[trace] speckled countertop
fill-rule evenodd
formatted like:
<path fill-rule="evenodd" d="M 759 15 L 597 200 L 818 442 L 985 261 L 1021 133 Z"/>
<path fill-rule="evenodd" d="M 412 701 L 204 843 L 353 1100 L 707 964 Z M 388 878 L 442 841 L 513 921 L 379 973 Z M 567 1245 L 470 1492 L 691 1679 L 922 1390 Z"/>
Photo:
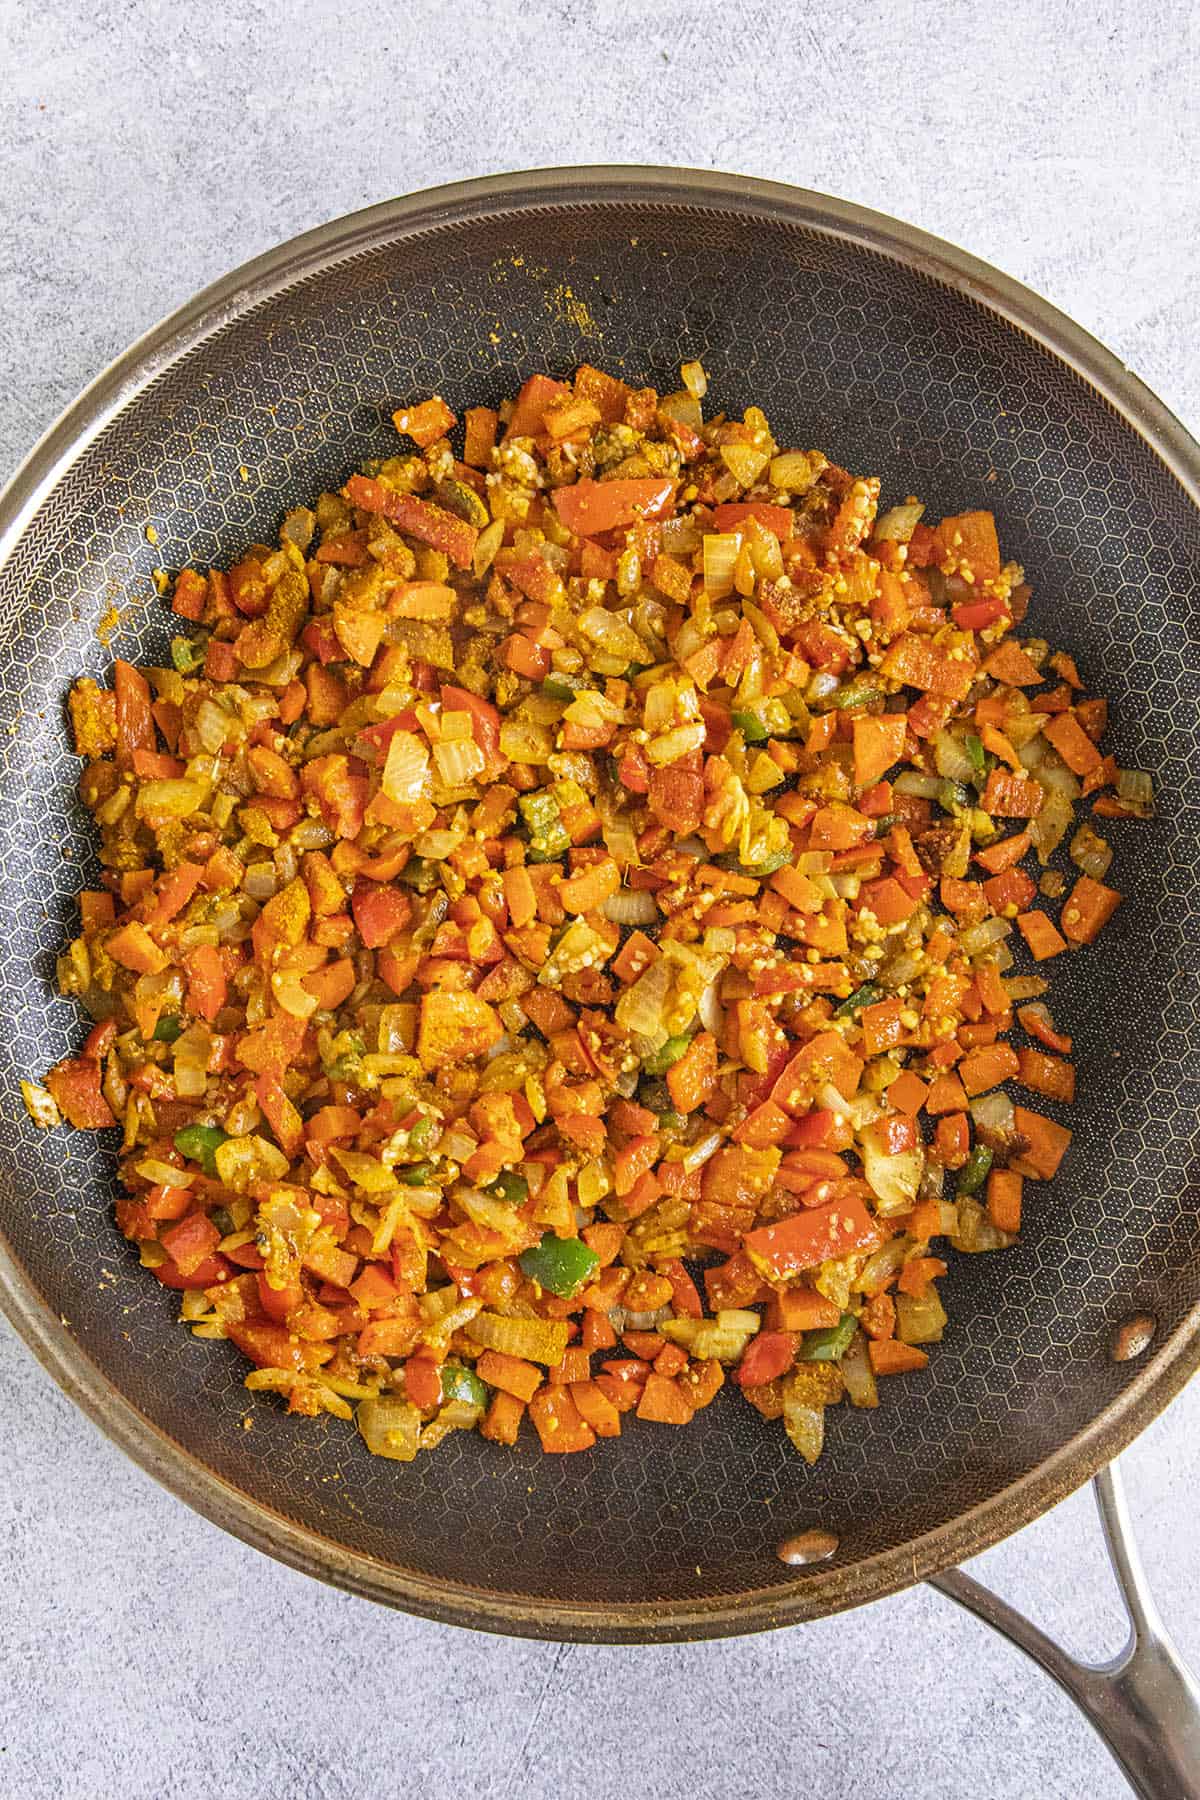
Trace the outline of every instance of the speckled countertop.
<path fill-rule="evenodd" d="M 612 159 L 730 168 L 843 194 L 951 238 L 1043 292 L 1121 354 L 1189 424 L 1200 425 L 1199 13 L 1185 4 L 946 4 L 902 0 L 832 9 L 668 0 L 496 0 L 483 19 L 451 3 L 283 9 L 267 0 L 230 0 L 217 12 L 138 0 L 29 8 L 0 0 L 0 372 L 0 479 L 85 381 L 155 319 L 229 267 L 296 231 L 388 195 L 499 168 Z M 1116 1800 L 1125 1784 L 1065 1699 L 1002 1643 L 926 1589 L 788 1634 L 671 1649 L 596 1649 L 490 1639 L 393 1615 L 310 1583 L 215 1531 L 124 1461 L 0 1326 L 6 1453 L 0 1508 L 5 1577 L 0 1595 L 0 1791 L 40 1800 L 150 1800 L 207 1791 L 229 1800 L 342 1800 L 366 1794 L 549 1796 L 787 1794 Z M 1200 1662 L 1200 1597 L 1195 1572 L 1200 1390 L 1192 1389 L 1124 1458 L 1146 1563 L 1179 1644 Z M 1119 1621 L 1085 1494 L 981 1560 L 982 1573 L 1079 1651 L 1113 1650 Z"/>

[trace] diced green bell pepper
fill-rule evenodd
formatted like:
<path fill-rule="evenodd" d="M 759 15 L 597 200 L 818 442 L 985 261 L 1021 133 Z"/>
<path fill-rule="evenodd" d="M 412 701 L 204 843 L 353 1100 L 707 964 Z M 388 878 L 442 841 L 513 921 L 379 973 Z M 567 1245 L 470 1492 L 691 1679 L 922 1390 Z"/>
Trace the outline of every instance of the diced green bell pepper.
<path fill-rule="evenodd" d="M 578 1238 L 562 1239 L 547 1231 L 539 1244 L 521 1253 L 518 1261 L 524 1275 L 544 1288 L 562 1298 L 572 1298 L 591 1276 L 600 1261 L 597 1254 Z"/>
<path fill-rule="evenodd" d="M 848 1312 L 843 1314 L 837 1326 L 804 1332 L 797 1354 L 798 1360 L 813 1362 L 838 1362 L 845 1353 L 854 1335 L 858 1323 L 854 1314 Z"/>
<path fill-rule="evenodd" d="M 653 1076 L 662 1074 L 685 1055 L 692 1039 L 686 1035 L 677 1035 L 671 1037 L 658 1049 L 650 1053 L 644 1060 L 642 1065 L 644 1073 Z"/>
<path fill-rule="evenodd" d="M 552 793 L 541 791 L 520 796 L 518 805 L 530 833 L 530 859 L 539 863 L 560 859 L 570 847 L 571 839 L 562 821 L 558 804 Z"/>
<path fill-rule="evenodd" d="M 583 689 L 584 683 L 578 678 L 560 672 L 546 677 L 542 683 L 542 693 L 547 697 L 558 700 L 570 701 Z"/>
<path fill-rule="evenodd" d="M 523 1205 L 529 1194 L 528 1182 L 525 1178 L 514 1171 L 504 1170 L 488 1188 L 488 1192 L 503 1203 L 515 1207 Z"/>
<path fill-rule="evenodd" d="M 767 726 L 754 712 L 747 710 L 734 710 L 731 715 L 731 723 L 741 734 L 746 743 L 757 743 L 766 741 L 769 736 Z"/>
<path fill-rule="evenodd" d="M 178 672 L 185 675 L 193 672 L 205 662 L 207 647 L 206 641 L 198 641 L 182 636 L 174 636 L 171 641 L 170 652 L 173 665 Z"/>
<path fill-rule="evenodd" d="M 180 1129 L 174 1136 L 174 1147 L 187 1158 L 200 1164 L 208 1176 L 215 1179 L 217 1175 L 215 1152 L 229 1137 L 221 1127 L 191 1124 Z"/>
<path fill-rule="evenodd" d="M 183 1026 L 179 1016 L 171 1014 L 162 1016 L 157 1022 L 152 1035 L 154 1041 L 170 1044 L 175 1042 L 182 1034 Z"/>
<path fill-rule="evenodd" d="M 843 1001 L 835 1010 L 834 1017 L 853 1017 L 859 1010 L 876 1003 L 884 998 L 883 990 L 875 984 L 869 982 L 862 985 Z"/>
<path fill-rule="evenodd" d="M 970 733 L 965 740 L 965 749 L 975 773 L 982 776 L 985 772 L 986 764 L 986 758 L 983 746 L 980 738 Z"/>
<path fill-rule="evenodd" d="M 458 1364 L 446 1364 L 440 1368 L 443 1404 L 458 1400 L 483 1412 L 488 1403 L 488 1391 L 484 1383 L 472 1370 Z"/>
<path fill-rule="evenodd" d="M 421 893 L 429 891 L 437 882 L 437 871 L 435 865 L 425 857 L 415 856 L 407 862 L 397 878 L 403 884 Z"/>
<path fill-rule="evenodd" d="M 404 1185 L 412 1187 L 427 1185 L 432 1177 L 434 1171 L 432 1163 L 424 1161 L 396 1169 L 396 1173 L 400 1182 Z"/>
<path fill-rule="evenodd" d="M 983 1145 L 975 1145 L 957 1178 L 956 1187 L 956 1197 L 964 1195 L 974 1195 L 982 1188 L 993 1162 L 993 1150 Z"/>

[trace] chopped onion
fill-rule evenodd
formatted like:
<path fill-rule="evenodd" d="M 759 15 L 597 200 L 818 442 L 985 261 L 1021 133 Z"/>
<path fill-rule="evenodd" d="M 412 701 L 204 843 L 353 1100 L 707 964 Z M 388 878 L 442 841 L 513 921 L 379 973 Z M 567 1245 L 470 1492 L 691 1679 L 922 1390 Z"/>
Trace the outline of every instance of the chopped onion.
<path fill-rule="evenodd" d="M 471 782 L 484 771 L 486 759 L 483 752 L 471 738 L 440 742 L 433 747 L 433 758 L 440 779 L 447 786 L 457 788 Z"/>
<path fill-rule="evenodd" d="M 1005 1092 L 999 1090 L 978 1097 L 970 1102 L 971 1115 L 978 1129 L 995 1135 L 999 1140 L 1007 1139 L 1013 1131 L 1015 1118 L 1013 1102 Z"/>
<path fill-rule="evenodd" d="M 242 883 L 244 891 L 253 899 L 261 903 L 273 897 L 277 890 L 277 878 L 273 861 L 263 860 L 251 864 L 247 867 Z"/>
<path fill-rule="evenodd" d="M 703 586 L 710 597 L 719 598 L 729 594 L 733 588 L 734 569 L 742 544 L 742 533 L 708 533 L 703 540 Z"/>
<path fill-rule="evenodd" d="M 1123 806 L 1140 818 L 1150 819 L 1154 812 L 1153 782 L 1150 775 L 1144 771 L 1123 769 L 1118 771 L 1117 796 Z"/>
<path fill-rule="evenodd" d="M 381 780 L 382 789 L 387 799 L 396 804 L 414 804 L 427 797 L 429 790 L 429 755 L 423 743 L 412 732 L 398 731 L 391 736 Z"/>
<path fill-rule="evenodd" d="M 943 777 L 911 770 L 904 770 L 895 780 L 893 784 L 895 791 L 908 795 L 925 799 L 936 799 L 942 790 Z"/>
<path fill-rule="evenodd" d="M 1070 859 L 1086 876 L 1102 882 L 1112 862 L 1113 850 L 1108 841 L 1098 834 L 1088 822 L 1084 821 L 1079 826 L 1072 837 L 1069 849 Z"/>
<path fill-rule="evenodd" d="M 1011 921 L 1002 918 L 994 917 L 963 929 L 958 940 L 964 953 L 970 957 L 975 958 L 1011 933 L 1013 927 Z"/>
<path fill-rule="evenodd" d="M 943 777 L 959 783 L 970 783 L 975 771 L 975 767 L 961 742 L 948 731 L 940 730 L 935 733 L 932 741 L 936 766 L 939 774 Z"/>
<path fill-rule="evenodd" d="M 894 1154 L 884 1153 L 868 1139 L 860 1141 L 859 1150 L 865 1178 L 876 1197 L 876 1211 L 881 1217 L 910 1211 L 916 1200 L 924 1164 L 924 1153 L 918 1148 Z"/>
<path fill-rule="evenodd" d="M 1043 784 L 1045 798 L 1041 811 L 1029 823 L 1030 834 L 1042 865 L 1046 864 L 1072 824 L 1074 815 L 1072 801 L 1068 795 L 1047 784 L 1048 771 L 1039 771 L 1039 779 Z"/>
<path fill-rule="evenodd" d="M 875 542 L 889 541 L 899 543 L 907 543 L 911 540 L 913 533 L 925 510 L 923 503 L 907 502 L 889 509 L 876 520 L 872 536 Z"/>
<path fill-rule="evenodd" d="M 602 911 L 610 921 L 623 926 L 640 926 L 654 923 L 658 917 L 658 910 L 653 894 L 646 890 L 635 890 L 623 889 L 603 902 Z"/>
<path fill-rule="evenodd" d="M 686 1174 L 693 1173 L 707 1162 L 721 1146 L 722 1136 L 719 1131 L 712 1131 L 700 1139 L 688 1149 L 682 1160 L 682 1165 Z"/>

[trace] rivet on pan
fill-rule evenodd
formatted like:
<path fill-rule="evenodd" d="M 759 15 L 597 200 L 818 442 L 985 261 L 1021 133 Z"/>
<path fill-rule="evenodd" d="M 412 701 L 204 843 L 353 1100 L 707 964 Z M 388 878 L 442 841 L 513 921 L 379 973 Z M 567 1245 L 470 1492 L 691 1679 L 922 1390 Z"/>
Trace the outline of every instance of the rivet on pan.
<path fill-rule="evenodd" d="M 839 1538 L 834 1533 L 818 1528 L 813 1528 L 793 1535 L 781 1541 L 777 1547 L 777 1554 L 781 1561 L 791 1566 L 803 1566 L 827 1560 L 835 1554 L 839 1546 Z"/>
<path fill-rule="evenodd" d="M 1113 1335 L 1110 1354 L 1115 1362 L 1127 1362 L 1140 1356 L 1149 1346 L 1157 1330 L 1157 1322 L 1153 1315 L 1142 1313 L 1133 1315 L 1118 1326 Z"/>

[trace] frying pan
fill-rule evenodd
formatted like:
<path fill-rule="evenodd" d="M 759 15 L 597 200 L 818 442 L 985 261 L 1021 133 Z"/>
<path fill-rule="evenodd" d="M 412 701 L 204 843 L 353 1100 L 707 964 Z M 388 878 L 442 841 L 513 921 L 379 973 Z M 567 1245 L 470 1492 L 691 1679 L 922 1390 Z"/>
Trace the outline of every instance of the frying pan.
<path fill-rule="evenodd" d="M 1200 1360 L 1193 1134 L 1200 1107 L 1200 1021 L 1191 971 L 1200 880 L 1200 727 L 1195 630 L 1200 613 L 1200 450 L 1151 394 L 1085 333 L 1013 282 L 937 240 L 852 205 L 769 184 L 709 174 L 626 168 L 531 173 L 468 183 L 380 206 L 301 237 L 205 291 L 104 373 L 35 450 L 0 502 L 0 909 L 0 1302 L 62 1386 L 139 1462 L 205 1515 L 282 1560 L 357 1592 L 444 1621 L 529 1636 L 642 1643 L 757 1631 L 870 1601 L 982 1551 L 1101 1469 L 1172 1397 Z M 986 502 L 1035 589 L 1029 624 L 1075 654 L 1091 687 L 1110 696 L 1118 762 L 1152 771 L 1162 803 L 1152 823 L 1113 827 L 1123 905 L 1096 952 L 1056 964 L 1055 1013 L 1075 1038 L 1081 1086 L 1072 1153 L 1053 1188 L 1035 1188 L 1021 1242 L 1005 1255 L 956 1259 L 943 1288 L 952 1324 L 926 1375 L 890 1385 L 877 1412 L 838 1410 L 816 1470 L 728 1393 L 684 1432 L 642 1426 L 585 1458 L 545 1459 L 527 1442 L 511 1454 L 465 1433 L 409 1466 L 374 1459 L 343 1423 L 294 1419 L 247 1400 L 234 1347 L 190 1340 L 173 1296 L 145 1277 L 112 1225 L 114 1155 L 106 1143 L 34 1132 L 13 1102 L 17 1084 L 78 1041 L 79 1021 L 50 978 L 93 854 L 60 715 L 70 679 L 106 671 L 112 652 L 161 661 L 171 630 L 150 571 L 227 561 L 295 504 L 392 446 L 391 405 L 430 392 L 495 403 L 534 366 L 565 373 L 583 359 L 670 388 L 685 356 L 704 361 L 711 408 L 763 404 L 779 437 L 883 476 L 885 500 L 920 493 L 936 516 Z M 1195 1695 L 1134 1590 L 1134 1647 L 1116 1672 L 1080 1671 L 961 1574 L 941 1575 L 949 1591 L 1015 1635 L 1107 1725 L 1127 1771 L 1145 1793 L 1200 1793 Z M 1114 1332 L 1135 1315 L 1154 1322 L 1148 1349 L 1114 1359 Z M 1133 1579 L 1112 1480 L 1101 1491 L 1122 1574 Z M 775 1552 L 780 1538 L 807 1531 L 808 1564 L 789 1567 Z"/>

